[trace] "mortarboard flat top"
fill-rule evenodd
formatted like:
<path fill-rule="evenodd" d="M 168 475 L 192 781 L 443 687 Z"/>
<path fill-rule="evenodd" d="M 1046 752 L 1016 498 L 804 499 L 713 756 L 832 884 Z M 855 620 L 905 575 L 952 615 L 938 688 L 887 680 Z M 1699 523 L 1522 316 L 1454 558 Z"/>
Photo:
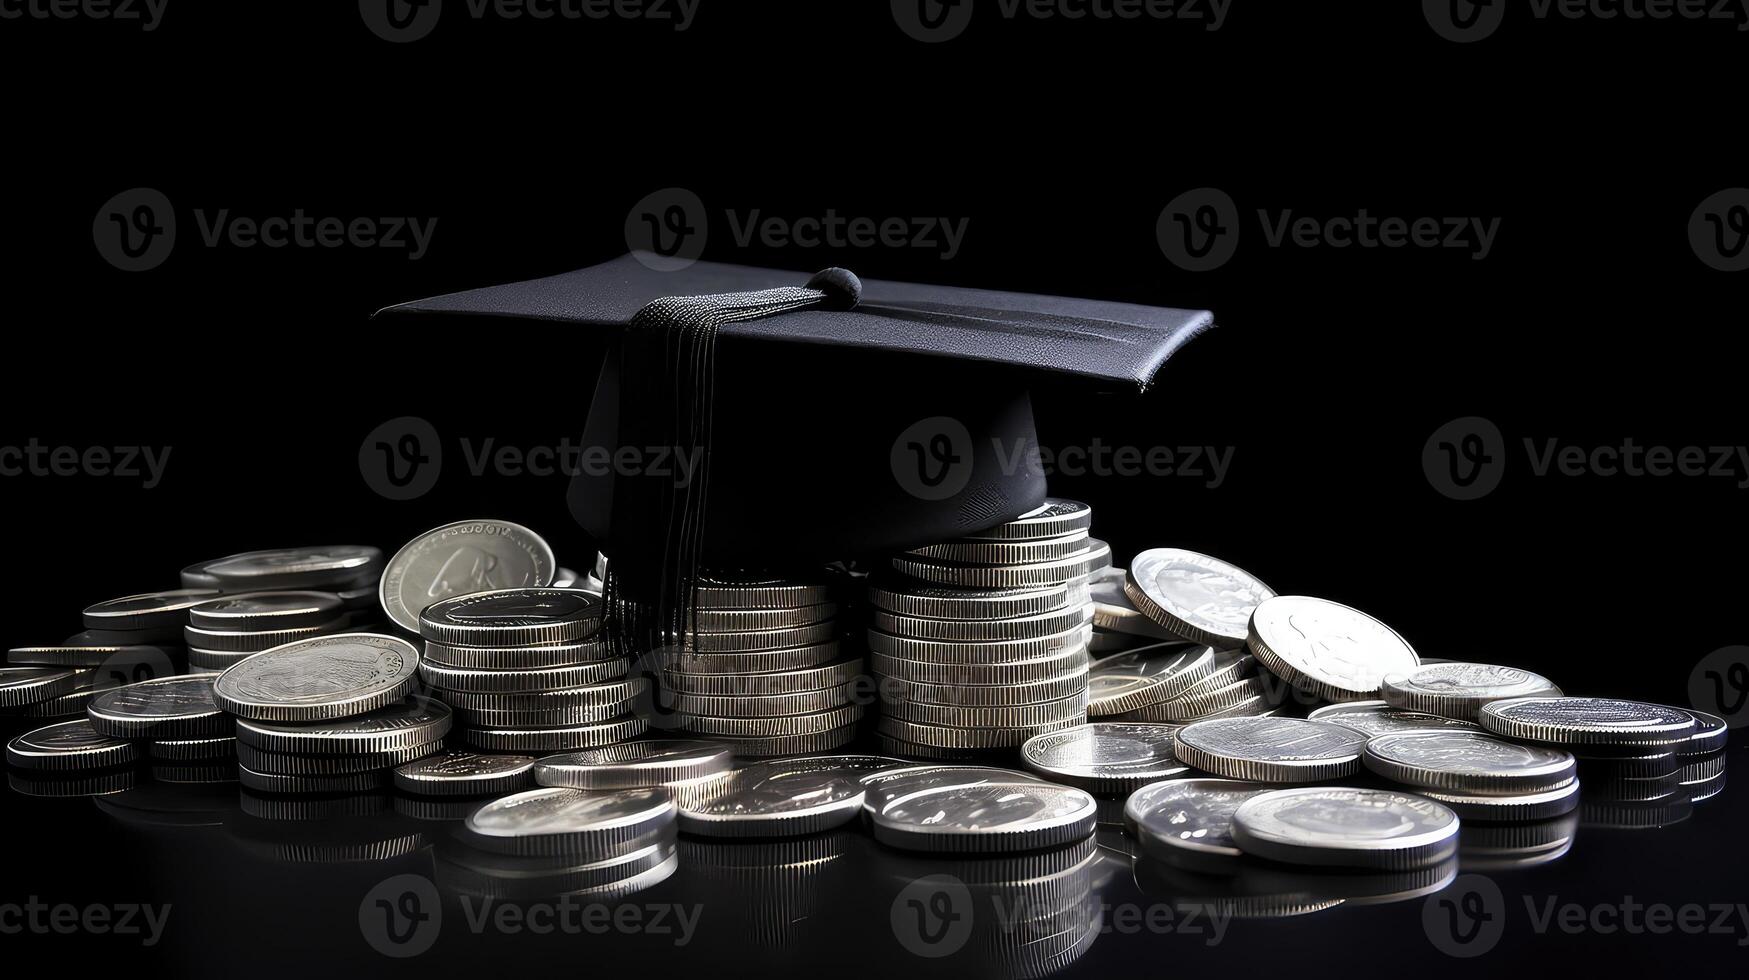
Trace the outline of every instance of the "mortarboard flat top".
<path fill-rule="evenodd" d="M 812 345 L 865 348 L 1036 370 L 1147 387 L 1168 356 L 1214 323 L 1210 312 L 965 288 L 862 279 L 861 302 L 849 312 L 813 307 L 721 326 L 721 335 Z M 801 285 L 809 274 L 703 262 L 675 271 L 657 271 L 632 254 L 599 265 L 560 275 L 443 295 L 389 307 L 384 313 L 481 315 L 603 327 L 625 327 L 648 303 L 662 297 L 740 292 Z"/>

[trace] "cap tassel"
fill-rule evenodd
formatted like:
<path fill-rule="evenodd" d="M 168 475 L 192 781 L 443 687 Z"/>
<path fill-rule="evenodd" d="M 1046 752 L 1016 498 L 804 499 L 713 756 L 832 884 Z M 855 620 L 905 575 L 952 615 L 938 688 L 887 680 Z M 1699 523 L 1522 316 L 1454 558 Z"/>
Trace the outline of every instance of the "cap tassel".
<path fill-rule="evenodd" d="M 688 453 L 696 462 L 689 481 L 677 481 L 674 473 L 616 470 L 611 521 L 611 563 L 606 584 L 607 637 L 621 655 L 637 657 L 692 644 L 709 487 L 717 331 L 722 324 L 749 321 L 809 307 L 848 311 L 860 302 L 861 281 L 850 271 L 833 267 L 814 275 L 805 286 L 735 293 L 655 299 L 635 314 L 620 350 L 620 445 L 644 452 Z"/>

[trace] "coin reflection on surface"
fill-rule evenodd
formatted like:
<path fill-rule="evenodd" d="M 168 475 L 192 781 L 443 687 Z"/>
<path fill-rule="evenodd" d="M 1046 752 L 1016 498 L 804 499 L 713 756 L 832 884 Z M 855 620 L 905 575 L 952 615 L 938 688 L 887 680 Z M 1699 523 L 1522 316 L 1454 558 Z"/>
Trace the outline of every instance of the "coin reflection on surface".
<path fill-rule="evenodd" d="M 9 788 L 14 792 L 40 798 L 66 798 L 91 797 L 123 792 L 136 786 L 142 780 L 136 767 L 105 771 L 62 775 L 44 774 L 12 769 L 7 774 Z"/>
<path fill-rule="evenodd" d="M 588 861 L 547 857 L 524 857 L 490 852 L 468 846 L 457 839 L 446 840 L 439 848 L 435 869 L 438 882 L 445 890 L 501 901 L 537 901 L 562 897 L 580 898 L 603 902 L 624 897 L 664 881 L 678 869 L 676 835 L 673 828 L 635 844 L 624 853 L 602 860 Z"/>
<path fill-rule="evenodd" d="M 1579 814 L 1574 812 L 1549 820 L 1512 824 L 1466 824 L 1459 832 L 1459 859 L 1465 872 L 1484 872 L 1514 870 L 1548 864 L 1560 859 L 1571 850 L 1580 822 Z"/>
<path fill-rule="evenodd" d="M 93 799 L 97 809 L 116 820 L 137 828 L 215 828 L 224 826 L 227 816 L 237 809 L 237 791 L 229 785 L 178 785 L 146 781 L 129 790 Z"/>
<path fill-rule="evenodd" d="M 240 847 L 252 854 L 275 863 L 302 864 L 347 864 L 392 860 L 412 853 L 427 845 L 423 830 L 394 814 L 387 794 L 322 797 L 318 796 L 273 797 L 239 791 L 239 810 L 227 819 L 227 829 Z"/>
<path fill-rule="evenodd" d="M 1060 848 L 1007 856 L 947 858 L 883 852 L 888 881 L 894 885 L 889 901 L 892 932 L 902 948 L 957 975 L 1017 978 L 1044 977 L 1059 971 L 1083 957 L 1099 936 L 1104 918 L 1095 884 L 1105 859 L 1092 837 Z"/>
<path fill-rule="evenodd" d="M 688 874 L 705 883 L 715 897 L 712 908 L 731 910 L 738 916 L 734 933 L 750 936 L 753 943 L 763 948 L 785 948 L 797 943 L 819 913 L 823 897 L 834 893 L 828 881 L 833 873 L 844 866 L 846 855 L 859 836 L 854 830 L 845 829 L 790 839 L 749 841 L 685 837 L 680 843 L 680 859 Z"/>

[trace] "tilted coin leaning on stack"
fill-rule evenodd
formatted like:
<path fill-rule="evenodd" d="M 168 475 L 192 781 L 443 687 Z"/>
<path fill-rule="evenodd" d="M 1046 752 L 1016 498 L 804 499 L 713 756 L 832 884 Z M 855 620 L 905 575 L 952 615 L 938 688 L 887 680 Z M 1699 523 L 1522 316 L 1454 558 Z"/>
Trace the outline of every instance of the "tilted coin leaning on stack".
<path fill-rule="evenodd" d="M 973 759 L 995 752 L 1012 752 L 1034 735 L 1083 724 L 1087 714 L 1087 647 L 1093 614 L 1088 578 L 1110 564 L 1110 546 L 1089 536 L 1092 508 L 1076 501 L 1054 499 L 1017 519 L 953 541 L 918 548 L 892 559 L 893 571 L 874 578 L 867 594 L 873 607 L 867 639 L 881 704 L 880 733 L 882 750 L 892 755 L 934 760 Z"/>

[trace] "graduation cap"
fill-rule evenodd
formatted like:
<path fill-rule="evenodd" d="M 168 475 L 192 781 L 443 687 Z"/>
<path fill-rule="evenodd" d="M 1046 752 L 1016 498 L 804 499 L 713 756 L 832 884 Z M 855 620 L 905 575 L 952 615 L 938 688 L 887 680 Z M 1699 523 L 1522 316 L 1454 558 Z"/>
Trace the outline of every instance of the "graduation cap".
<path fill-rule="evenodd" d="M 390 307 L 384 314 L 489 317 L 614 333 L 585 426 L 584 445 L 616 448 L 611 468 L 575 475 L 567 498 L 574 517 L 612 556 L 608 615 L 613 634 L 642 652 L 691 633 L 693 593 L 704 570 L 783 570 L 918 547 L 1005 522 L 1039 506 L 1046 495 L 1028 386 L 1055 377 L 1144 390 L 1169 356 L 1212 323 L 1211 313 L 1080 299 L 870 280 L 836 268 L 815 275 L 704 262 L 661 272 L 652 257 L 630 255 L 577 272 L 446 295 Z"/>

